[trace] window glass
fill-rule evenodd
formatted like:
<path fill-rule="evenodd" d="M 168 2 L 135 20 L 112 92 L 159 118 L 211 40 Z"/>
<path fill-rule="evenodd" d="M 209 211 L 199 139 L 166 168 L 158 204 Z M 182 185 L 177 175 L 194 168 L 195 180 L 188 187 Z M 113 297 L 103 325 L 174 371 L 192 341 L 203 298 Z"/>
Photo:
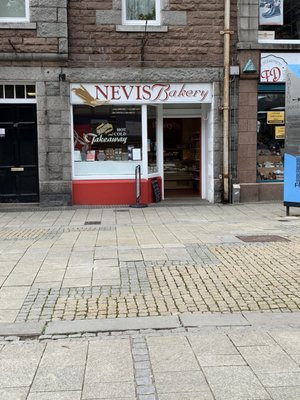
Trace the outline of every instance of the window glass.
<path fill-rule="evenodd" d="M 0 19 L 3 18 L 26 18 L 26 1 L 24 0 L 1 0 L 0 3 Z"/>
<path fill-rule="evenodd" d="M 131 21 L 145 21 L 147 20 L 152 21 L 156 20 L 156 0 L 126 0 L 126 20 Z"/>
<path fill-rule="evenodd" d="M 94 107 L 80 105 L 73 108 L 74 120 L 74 146 L 75 176 L 92 175 L 111 175 L 116 174 L 121 175 L 134 174 L 136 164 L 141 164 L 142 154 L 142 137 L 141 106 L 105 106 Z"/>
<path fill-rule="evenodd" d="M 257 132 L 257 181 L 282 181 L 284 177 L 284 170 L 283 166 L 285 147 L 285 126 L 284 122 L 285 104 L 285 93 L 263 92 L 258 92 L 258 109 Z"/>
<path fill-rule="evenodd" d="M 25 90 L 24 85 L 16 85 L 16 98 L 25 98 Z"/>
<path fill-rule="evenodd" d="M 147 122 L 148 140 L 147 144 L 148 156 L 148 172 L 149 174 L 158 172 L 157 155 L 157 124 L 156 111 L 156 107 L 152 106 L 148 106 L 147 109 Z"/>
<path fill-rule="evenodd" d="M 5 97 L 6 99 L 10 99 L 14 98 L 14 86 L 12 85 L 5 85 Z"/>
<path fill-rule="evenodd" d="M 266 31 L 269 33 L 268 37 L 273 39 L 290 40 L 300 39 L 300 0 L 260 0 L 259 14 L 260 18 L 260 24 L 259 31 Z"/>

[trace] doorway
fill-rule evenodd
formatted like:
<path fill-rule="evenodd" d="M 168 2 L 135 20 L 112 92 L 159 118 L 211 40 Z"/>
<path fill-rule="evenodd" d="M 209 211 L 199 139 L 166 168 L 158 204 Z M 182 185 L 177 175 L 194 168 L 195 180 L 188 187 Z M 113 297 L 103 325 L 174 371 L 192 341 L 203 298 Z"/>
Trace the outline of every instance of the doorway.
<path fill-rule="evenodd" d="M 201 196 L 201 118 L 164 118 L 163 122 L 164 150 L 164 190 L 165 198 L 184 197 L 197 197 Z"/>
<path fill-rule="evenodd" d="M 0 202 L 5 203 L 12 202 L 39 202 L 39 197 L 38 159 L 37 138 L 37 131 L 36 108 L 36 104 L 0 104 Z"/>

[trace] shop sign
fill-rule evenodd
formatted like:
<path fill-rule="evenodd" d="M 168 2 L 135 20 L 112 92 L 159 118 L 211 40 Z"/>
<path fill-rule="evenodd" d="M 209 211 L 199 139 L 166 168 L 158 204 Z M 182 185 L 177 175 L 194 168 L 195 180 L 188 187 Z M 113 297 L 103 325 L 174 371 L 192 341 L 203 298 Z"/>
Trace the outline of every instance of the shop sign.
<path fill-rule="evenodd" d="M 276 126 L 275 129 L 275 139 L 284 139 L 285 137 L 285 126 Z"/>
<path fill-rule="evenodd" d="M 284 197 L 284 201 L 285 205 L 293 204 L 295 207 L 296 205 L 300 206 L 300 156 L 294 156 L 289 154 L 285 154 L 285 166 Z"/>
<path fill-rule="evenodd" d="M 285 117 L 284 113 L 285 115 L 284 111 L 269 111 L 271 112 L 267 112 L 267 124 L 284 124 Z"/>
<path fill-rule="evenodd" d="M 84 104 L 95 107 L 100 105 L 109 104 L 136 104 L 159 103 L 163 104 L 180 103 L 210 103 L 212 98 L 212 89 L 211 84 L 178 84 L 168 83 L 134 84 L 71 84 L 71 100 L 72 104 Z"/>
<path fill-rule="evenodd" d="M 286 73 L 288 64 L 295 64 L 300 63 L 300 53 L 261 53 L 261 62 L 260 83 L 278 83 L 286 81 Z"/>
<path fill-rule="evenodd" d="M 286 135 L 284 163 L 285 164 L 284 183 L 284 205 L 289 206 L 300 206 L 300 140 L 299 135 L 300 113 L 300 65 L 296 64 L 297 65 L 289 65 L 287 73 L 286 98 Z"/>

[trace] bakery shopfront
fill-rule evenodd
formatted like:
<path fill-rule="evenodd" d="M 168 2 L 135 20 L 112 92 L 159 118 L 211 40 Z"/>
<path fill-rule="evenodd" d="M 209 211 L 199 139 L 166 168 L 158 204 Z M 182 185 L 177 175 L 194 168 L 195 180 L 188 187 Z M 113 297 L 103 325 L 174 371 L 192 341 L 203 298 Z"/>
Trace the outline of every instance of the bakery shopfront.
<path fill-rule="evenodd" d="M 135 167 L 141 165 L 141 202 L 150 203 L 154 201 L 152 180 L 157 179 L 161 189 L 163 199 L 171 197 L 196 197 L 214 201 L 213 160 L 213 140 L 214 134 L 212 96 L 213 85 L 192 83 L 110 84 L 97 83 L 93 84 L 71 84 L 72 125 L 73 137 L 73 204 L 103 205 L 116 204 L 130 204 L 135 202 Z"/>

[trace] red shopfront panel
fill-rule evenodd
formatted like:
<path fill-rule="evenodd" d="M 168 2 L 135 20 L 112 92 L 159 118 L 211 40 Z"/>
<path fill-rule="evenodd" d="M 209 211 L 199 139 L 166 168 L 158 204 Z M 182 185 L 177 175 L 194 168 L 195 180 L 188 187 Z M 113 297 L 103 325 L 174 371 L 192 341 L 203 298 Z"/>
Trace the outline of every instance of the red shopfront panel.
<path fill-rule="evenodd" d="M 129 205 L 135 203 L 135 180 L 131 179 L 132 180 L 73 180 L 73 204 L 78 205 Z M 140 202 L 148 204 L 154 202 L 154 197 L 151 178 L 148 180 L 142 180 L 141 185 L 141 192 L 142 194 Z M 160 186 L 161 189 L 161 178 L 157 178 Z"/>

